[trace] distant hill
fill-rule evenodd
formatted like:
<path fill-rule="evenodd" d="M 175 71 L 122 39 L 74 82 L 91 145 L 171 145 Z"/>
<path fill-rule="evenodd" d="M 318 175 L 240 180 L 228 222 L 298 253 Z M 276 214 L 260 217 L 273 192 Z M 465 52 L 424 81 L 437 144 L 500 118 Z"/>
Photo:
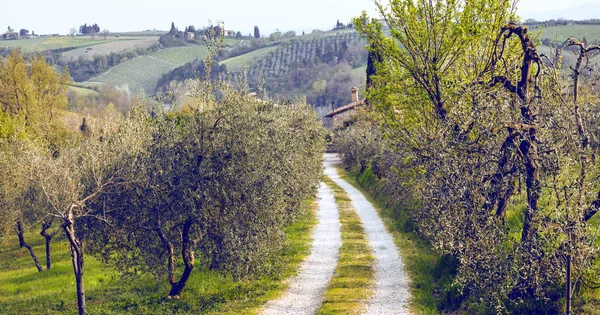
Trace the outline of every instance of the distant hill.
<path fill-rule="evenodd" d="M 245 40 L 219 54 L 219 71 L 227 70 L 234 83 L 242 76 L 242 69 L 246 69 L 246 81 L 251 91 L 257 91 L 262 87 L 269 95 L 279 97 L 281 101 L 286 102 L 297 96 L 305 96 L 309 104 L 326 107 L 330 109 L 348 104 L 350 100 L 350 90 L 353 86 L 365 88 L 367 54 L 364 41 L 355 30 L 344 29 L 327 32 L 317 32 L 308 35 L 288 37 L 273 41 L 262 39 Z M 203 72 L 204 64 L 195 62 L 173 70 L 161 78 L 157 87 L 157 92 L 166 92 L 178 86 L 177 82 L 196 77 Z"/>
<path fill-rule="evenodd" d="M 530 18 L 542 21 L 544 20 L 557 19 L 581 20 L 590 19 L 595 19 L 600 18 L 600 3 L 596 2 L 592 2 L 581 5 L 572 7 L 566 9 L 531 12 L 519 12 L 519 15 L 524 19 L 528 19 Z"/>

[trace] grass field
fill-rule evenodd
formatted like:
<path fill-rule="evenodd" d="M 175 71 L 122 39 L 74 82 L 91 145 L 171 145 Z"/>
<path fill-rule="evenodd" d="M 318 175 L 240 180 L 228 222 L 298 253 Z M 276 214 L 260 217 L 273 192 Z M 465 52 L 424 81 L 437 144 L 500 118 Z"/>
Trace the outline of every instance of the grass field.
<path fill-rule="evenodd" d="M 547 38 L 551 40 L 555 40 L 561 43 L 567 40 L 571 36 L 580 40 L 583 40 L 584 36 L 588 41 L 600 40 L 600 25 L 566 25 L 564 26 L 554 26 L 541 28 L 532 28 L 531 30 L 533 34 L 537 34 L 540 29 L 542 33 L 539 37 L 539 39 Z"/>
<path fill-rule="evenodd" d="M 260 279 L 235 282 L 228 275 L 207 269 L 205 266 L 196 266 L 182 295 L 182 299 L 169 301 L 165 299 L 169 289 L 166 279 L 156 280 L 148 275 L 144 275 L 137 278 L 124 278 L 112 267 L 104 264 L 88 255 L 85 264 L 85 285 L 87 306 L 89 314 L 172 314 L 195 313 L 242 314 L 255 314 L 265 302 L 281 294 L 286 287 L 284 280 L 295 273 L 299 264 L 309 252 L 310 232 L 315 223 L 314 210 L 314 203 L 306 202 L 304 206 L 304 214 L 298 222 L 285 230 L 288 240 L 281 254 L 282 273 L 278 276 L 264 277 Z M 0 314 L 76 314 L 77 306 L 73 273 L 66 240 L 57 238 L 53 241 L 53 266 L 51 270 L 40 273 L 35 268 L 27 250 L 18 248 L 18 239 L 13 236 L 0 246 Z M 26 234 L 26 239 L 34 248 L 41 262 L 45 262 L 43 237 L 33 231 Z"/>
<path fill-rule="evenodd" d="M 226 64 L 228 72 L 232 72 L 241 70 L 243 66 L 249 65 L 263 58 L 276 49 L 277 49 L 277 46 L 272 46 L 253 51 L 242 55 L 227 59 L 219 63 L 222 64 Z"/>
<path fill-rule="evenodd" d="M 118 41 L 128 41 L 137 39 L 141 40 L 149 38 L 145 37 L 122 37 L 108 36 L 106 40 L 104 40 L 103 36 L 97 36 L 94 40 L 88 36 L 79 36 L 74 38 L 67 36 L 63 36 L 59 37 L 39 37 L 30 39 L 10 40 L 0 40 L 0 47 L 16 48 L 19 47 L 24 53 L 35 52 L 41 52 L 49 50 L 64 48 L 76 48 L 96 45 Z"/>
<path fill-rule="evenodd" d="M 92 89 L 78 86 L 69 85 L 68 88 L 69 91 L 72 91 L 77 93 L 83 96 L 92 95 L 100 95 L 100 93 Z"/>
<path fill-rule="evenodd" d="M 366 76 L 366 73 L 367 65 L 365 65 L 352 69 L 353 72 L 358 74 L 362 74 Z"/>
<path fill-rule="evenodd" d="M 160 78 L 165 74 L 176 68 L 194 60 L 203 57 L 206 53 L 206 46 L 194 45 L 193 46 L 177 47 L 163 49 L 148 55 L 142 56 L 122 63 L 100 75 L 87 81 L 87 83 L 101 83 L 121 87 L 127 86 L 131 92 L 137 92 L 142 88 L 147 95 L 153 95 L 157 84 Z"/>
<path fill-rule="evenodd" d="M 67 61 L 74 60 L 81 56 L 90 61 L 95 56 L 107 55 L 111 53 L 115 53 L 123 51 L 131 51 L 140 48 L 146 48 L 158 43 L 158 37 L 144 37 L 142 38 L 138 38 L 117 40 L 95 45 L 92 47 L 87 46 L 67 51 L 62 53 L 62 57 Z"/>

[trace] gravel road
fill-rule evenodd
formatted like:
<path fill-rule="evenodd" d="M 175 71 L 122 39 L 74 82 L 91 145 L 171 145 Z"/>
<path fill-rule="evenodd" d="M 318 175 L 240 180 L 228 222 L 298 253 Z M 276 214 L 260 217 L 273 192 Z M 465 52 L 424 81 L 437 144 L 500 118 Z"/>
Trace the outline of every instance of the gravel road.
<path fill-rule="evenodd" d="M 266 304 L 262 313 L 266 315 L 275 314 L 316 314 L 322 303 L 322 295 L 326 290 L 335 270 L 341 245 L 341 227 L 338 210 L 331 190 L 322 182 L 318 192 L 319 200 L 318 223 L 313 233 L 313 246 L 310 254 L 301 266 L 300 272 L 292 281 L 287 291 L 280 299 L 272 301 Z"/>
<path fill-rule="evenodd" d="M 336 154 L 325 154 L 325 174 L 346 191 L 352 201 L 352 205 L 361 219 L 369 242 L 373 250 L 375 258 L 375 284 L 373 297 L 367 303 L 366 314 L 409 314 L 408 305 L 410 297 L 409 288 L 409 281 L 403 263 L 390 233 L 388 232 L 373 206 L 364 196 L 361 192 L 339 177 L 334 165 L 340 161 Z"/>

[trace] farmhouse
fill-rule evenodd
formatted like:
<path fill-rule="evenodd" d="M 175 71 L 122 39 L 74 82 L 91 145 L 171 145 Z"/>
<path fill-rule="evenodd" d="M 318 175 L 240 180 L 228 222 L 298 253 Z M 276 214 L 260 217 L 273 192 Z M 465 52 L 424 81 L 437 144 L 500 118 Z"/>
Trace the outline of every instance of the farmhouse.
<path fill-rule="evenodd" d="M 187 40 L 189 41 L 193 41 L 195 38 L 195 33 L 193 32 L 187 32 L 186 35 Z"/>
<path fill-rule="evenodd" d="M 365 100 L 359 100 L 358 92 L 358 88 L 354 87 L 351 90 L 351 103 L 333 110 L 326 114 L 325 117 L 332 117 L 332 129 L 335 130 L 339 128 L 344 126 L 344 123 L 352 118 L 356 113 L 356 108 L 365 104 Z"/>

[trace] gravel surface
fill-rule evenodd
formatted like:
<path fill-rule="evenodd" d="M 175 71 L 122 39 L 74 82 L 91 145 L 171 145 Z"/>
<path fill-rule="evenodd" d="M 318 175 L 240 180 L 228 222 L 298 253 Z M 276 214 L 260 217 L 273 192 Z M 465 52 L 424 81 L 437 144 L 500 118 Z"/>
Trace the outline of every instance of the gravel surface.
<path fill-rule="evenodd" d="M 292 281 L 287 291 L 280 299 L 272 301 L 266 304 L 262 314 L 316 314 L 322 303 L 322 295 L 326 290 L 335 270 L 341 245 L 341 227 L 338 210 L 331 190 L 323 182 L 318 191 L 319 200 L 318 223 L 313 233 L 313 246 L 310 254 L 302 264 L 300 272 Z"/>
<path fill-rule="evenodd" d="M 334 165 L 340 161 L 336 154 L 325 154 L 325 174 L 346 191 L 352 201 L 352 205 L 361 219 L 370 245 L 373 249 L 375 260 L 375 284 L 373 297 L 366 304 L 366 314 L 409 314 L 408 305 L 410 297 L 409 288 L 409 281 L 402 261 L 391 235 L 384 226 L 383 222 L 372 205 L 361 192 L 339 177 Z"/>

